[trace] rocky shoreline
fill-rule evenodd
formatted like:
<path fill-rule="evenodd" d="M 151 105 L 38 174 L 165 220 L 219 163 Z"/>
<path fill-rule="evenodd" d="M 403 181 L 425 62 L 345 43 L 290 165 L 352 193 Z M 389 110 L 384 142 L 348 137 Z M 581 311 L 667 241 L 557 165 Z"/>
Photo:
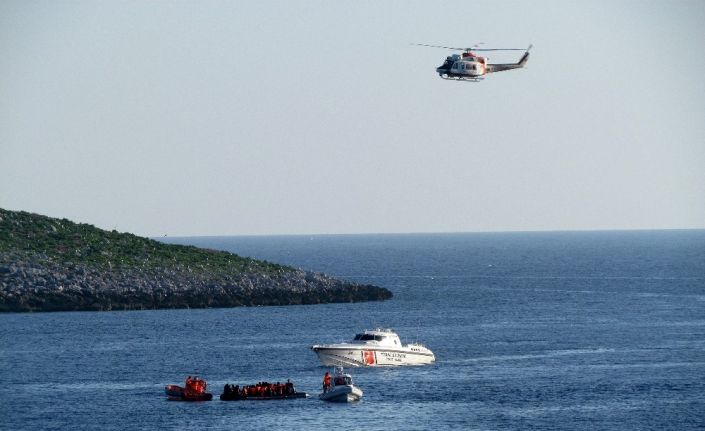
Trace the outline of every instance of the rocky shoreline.
<path fill-rule="evenodd" d="M 391 298 L 391 292 L 384 288 L 339 280 L 322 274 L 241 257 L 230 253 L 162 243 L 128 234 L 103 231 L 92 226 L 25 213 L 0 210 L 0 312 L 157 309 L 170 308 L 206 308 L 269 305 L 284 305 L 383 300 Z M 53 235 L 59 238 L 55 241 L 48 240 Z M 112 244 L 103 248 L 99 244 Z"/>

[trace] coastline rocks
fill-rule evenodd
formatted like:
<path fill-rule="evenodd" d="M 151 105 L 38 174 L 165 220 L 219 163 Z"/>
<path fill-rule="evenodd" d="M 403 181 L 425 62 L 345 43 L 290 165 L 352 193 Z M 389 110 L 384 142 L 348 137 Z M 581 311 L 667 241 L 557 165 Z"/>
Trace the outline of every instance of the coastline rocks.
<path fill-rule="evenodd" d="M 230 253 L 187 246 L 166 244 L 129 234 L 104 231 L 92 226 L 33 214 L 0 209 L 0 312 L 107 310 L 226 307 L 243 306 L 309 304 L 382 300 L 391 298 L 391 292 L 384 288 L 335 279 L 325 275 L 238 256 Z"/>
<path fill-rule="evenodd" d="M 42 261 L 0 252 L 0 312 L 16 311 L 59 311 L 178 308 L 205 308 L 268 305 L 312 304 L 336 302 L 352 302 L 389 299 L 392 295 L 387 289 L 338 280 L 324 275 L 300 270 L 294 270 L 271 276 L 267 274 L 251 273 L 212 276 L 207 273 L 152 269 L 147 271 L 130 268 L 121 268 L 107 271 L 78 264 L 66 266 L 47 260 Z"/>

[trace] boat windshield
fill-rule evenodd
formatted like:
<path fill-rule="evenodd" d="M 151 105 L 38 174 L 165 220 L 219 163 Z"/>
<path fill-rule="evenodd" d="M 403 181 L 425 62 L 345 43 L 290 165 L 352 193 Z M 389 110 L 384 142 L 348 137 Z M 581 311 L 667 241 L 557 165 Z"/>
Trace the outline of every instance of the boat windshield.
<path fill-rule="evenodd" d="M 380 335 L 364 334 L 357 334 L 354 339 L 354 340 L 367 341 L 382 341 L 385 337 Z"/>
<path fill-rule="evenodd" d="M 334 380 L 334 384 L 337 386 L 344 385 L 352 385 L 352 380 L 351 376 L 347 375 L 339 375 L 341 376 L 336 376 Z"/>

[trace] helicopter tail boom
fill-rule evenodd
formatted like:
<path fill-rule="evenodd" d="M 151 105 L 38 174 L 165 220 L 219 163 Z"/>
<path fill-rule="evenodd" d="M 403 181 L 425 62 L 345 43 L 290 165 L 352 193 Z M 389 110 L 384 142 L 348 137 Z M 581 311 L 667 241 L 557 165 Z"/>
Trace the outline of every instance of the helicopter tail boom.
<path fill-rule="evenodd" d="M 530 55 L 529 51 L 533 45 L 530 45 L 524 54 L 521 58 L 518 63 L 502 64 L 488 64 L 486 68 L 487 73 L 523 68 L 528 61 Z"/>

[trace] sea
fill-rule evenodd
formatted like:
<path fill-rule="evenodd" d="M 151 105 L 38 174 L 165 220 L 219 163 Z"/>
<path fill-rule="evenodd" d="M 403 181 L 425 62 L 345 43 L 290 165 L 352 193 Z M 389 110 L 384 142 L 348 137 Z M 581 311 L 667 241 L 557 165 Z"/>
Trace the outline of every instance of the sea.
<path fill-rule="evenodd" d="M 0 314 L 0 429 L 7 430 L 185 430 L 291 429 L 432 430 L 685 430 L 705 428 L 705 230 L 637 231 L 215 237 L 161 238 L 165 241 L 219 249 L 390 289 L 395 297 L 383 302 L 217 309 Z M 314 344 L 347 341 L 363 329 L 393 328 L 405 342 L 420 342 L 435 351 L 437 362 L 430 366 L 347 369 L 365 394 L 359 403 L 333 404 L 318 400 L 324 368 L 309 347 Z M 307 399 L 225 402 L 218 399 L 224 385 L 289 380 L 311 396 Z M 182 383 L 187 375 L 198 375 L 207 380 L 215 400 L 191 403 L 166 401 L 164 385 Z"/>

